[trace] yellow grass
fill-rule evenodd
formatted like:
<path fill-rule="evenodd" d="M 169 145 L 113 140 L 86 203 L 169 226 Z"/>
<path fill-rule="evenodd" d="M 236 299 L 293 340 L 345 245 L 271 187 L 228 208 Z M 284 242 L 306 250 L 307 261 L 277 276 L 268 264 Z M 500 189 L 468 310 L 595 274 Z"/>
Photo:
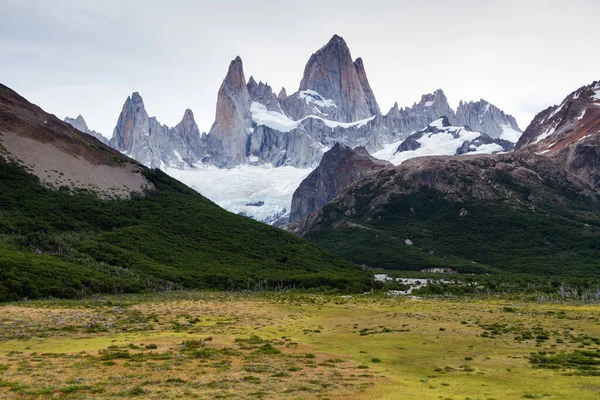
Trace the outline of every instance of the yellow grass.
<path fill-rule="evenodd" d="M 600 345 L 593 339 L 600 337 L 600 307 L 567 304 L 505 303 L 501 301 L 388 299 L 374 296 L 347 298 L 330 296 L 225 294 L 221 293 L 177 293 L 169 295 L 109 297 L 82 301 L 33 302 L 0 306 L 0 398 L 188 398 L 443 399 L 600 399 L 600 378 L 596 376 L 579 376 L 569 369 L 536 369 L 528 360 L 532 352 L 552 352 L 597 349 Z M 524 332 L 544 332 L 548 339 L 522 338 Z M 507 328 L 494 334 L 492 324 Z"/>

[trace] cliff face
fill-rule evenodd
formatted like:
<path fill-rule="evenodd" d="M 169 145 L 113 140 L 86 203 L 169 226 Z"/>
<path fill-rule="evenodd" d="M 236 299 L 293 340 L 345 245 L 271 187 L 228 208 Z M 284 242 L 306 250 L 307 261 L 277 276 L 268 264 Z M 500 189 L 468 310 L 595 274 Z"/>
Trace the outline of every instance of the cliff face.
<path fill-rule="evenodd" d="M 343 38 L 334 35 L 330 41 L 322 48 L 311 56 L 305 68 L 304 74 L 300 84 L 299 92 L 314 91 L 321 95 L 324 100 L 330 100 L 334 106 L 332 112 L 335 120 L 342 122 L 352 122 L 368 118 L 380 113 L 373 93 L 368 83 L 362 60 L 353 61 L 348 47 Z"/>
<path fill-rule="evenodd" d="M 249 132 L 251 124 L 251 116 L 249 112 L 251 100 L 244 75 L 242 59 L 238 57 L 230 63 L 228 72 L 218 92 L 215 121 L 210 131 L 209 136 L 219 142 L 225 154 L 234 164 L 238 164 L 247 162 L 246 149 L 246 137 Z"/>
<path fill-rule="evenodd" d="M 181 122 L 177 126 L 170 128 L 162 124 L 154 117 L 149 117 L 146 111 L 142 97 L 136 92 L 126 100 L 109 144 L 113 147 L 151 168 L 163 168 L 167 166 L 181 168 L 191 165 L 204 154 L 206 145 L 203 141 L 191 110 L 186 110 Z"/>
<path fill-rule="evenodd" d="M 290 222 L 295 222 L 321 207 L 335 197 L 346 186 L 377 170 L 392 166 L 390 163 L 373 158 L 363 146 L 353 149 L 335 143 L 332 149 L 325 153 L 319 165 L 300 185 L 293 195 L 290 218 Z"/>
<path fill-rule="evenodd" d="M 513 116 L 506 114 L 497 107 L 482 99 L 477 102 L 460 102 L 456 114 L 456 123 L 459 125 L 469 126 L 473 131 L 484 132 L 489 136 L 495 139 L 501 139 L 508 140 L 514 143 L 518 140 L 522 132 Z"/>

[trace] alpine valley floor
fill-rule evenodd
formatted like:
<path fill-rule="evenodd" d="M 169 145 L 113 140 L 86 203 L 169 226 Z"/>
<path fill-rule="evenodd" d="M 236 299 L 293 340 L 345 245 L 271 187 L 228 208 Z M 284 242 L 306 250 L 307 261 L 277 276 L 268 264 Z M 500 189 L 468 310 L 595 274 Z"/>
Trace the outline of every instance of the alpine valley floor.
<path fill-rule="evenodd" d="M 81 300 L 33 301 L 0 305 L 0 398 L 124 398 L 347 399 L 597 399 L 600 395 L 600 306 L 569 303 L 542 303 L 497 299 L 465 299 L 455 300 L 392 298 L 370 295 L 350 297 L 321 295 L 175 292 L 152 295 L 107 296 Z"/>

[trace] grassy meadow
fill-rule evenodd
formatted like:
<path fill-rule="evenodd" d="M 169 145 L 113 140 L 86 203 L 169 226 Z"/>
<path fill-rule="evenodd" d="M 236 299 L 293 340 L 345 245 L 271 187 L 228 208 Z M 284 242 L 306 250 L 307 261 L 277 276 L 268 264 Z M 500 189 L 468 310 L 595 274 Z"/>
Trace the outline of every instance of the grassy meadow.
<path fill-rule="evenodd" d="M 50 300 L 0 304 L 0 398 L 30 399 L 75 398 L 320 399 L 596 399 L 600 397 L 600 306 L 571 303 L 543 303 L 496 299 L 389 298 L 376 295 L 352 296 L 192 292 L 177 292 L 160 294 L 107 296 L 75 300 Z"/>

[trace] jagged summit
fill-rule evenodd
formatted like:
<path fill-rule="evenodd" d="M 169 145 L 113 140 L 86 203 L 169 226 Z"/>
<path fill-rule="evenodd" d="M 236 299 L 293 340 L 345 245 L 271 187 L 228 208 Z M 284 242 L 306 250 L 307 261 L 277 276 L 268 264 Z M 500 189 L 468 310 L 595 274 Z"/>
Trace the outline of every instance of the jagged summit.
<path fill-rule="evenodd" d="M 590 137 L 598 136 L 600 132 L 600 82 L 596 81 L 591 84 L 584 86 L 569 94 L 560 105 L 550 107 L 536 115 L 521 137 L 515 149 L 530 149 L 536 152 L 553 154 L 570 144 L 578 142 Z"/>
<path fill-rule="evenodd" d="M 244 76 L 243 63 L 241 57 L 237 56 L 234 60 L 231 61 L 227 74 L 224 80 L 224 84 L 226 84 L 230 90 L 235 90 L 239 91 L 243 90 L 246 86 L 246 81 Z"/>
<path fill-rule="evenodd" d="M 335 34 L 328 43 L 309 58 L 298 91 L 303 92 L 308 90 L 316 92 L 325 99 L 333 102 L 336 110 L 331 111 L 337 121 L 344 122 L 352 122 L 368 118 L 379 113 L 379 109 L 376 102 L 375 97 L 368 83 L 362 60 L 357 60 L 356 66 L 352 58 L 350 51 L 344 39 Z"/>
<path fill-rule="evenodd" d="M 68 117 L 66 117 L 64 121 L 68 123 L 78 130 L 83 132 L 85 133 L 89 133 L 90 131 L 87 124 L 85 120 L 81 114 L 79 114 L 75 119 Z"/>
<path fill-rule="evenodd" d="M 459 125 L 465 125 L 471 127 L 474 131 L 484 132 L 492 138 L 498 138 L 510 141 L 516 143 L 522 132 L 515 118 L 505 113 L 497 107 L 486 100 L 482 99 L 478 101 L 460 102 L 456 112 L 456 123 Z"/>
<path fill-rule="evenodd" d="M 281 101 L 283 101 L 287 100 L 288 96 L 285 87 L 282 87 L 278 95 L 278 99 Z"/>
<path fill-rule="evenodd" d="M 100 133 L 90 129 L 89 128 L 83 116 L 80 114 L 74 119 L 67 117 L 63 120 L 72 126 L 76 129 L 92 136 L 99 140 L 106 145 L 109 145 L 108 139 L 107 139 Z"/>
<path fill-rule="evenodd" d="M 150 117 L 145 109 L 143 100 L 139 92 L 134 92 L 125 102 L 110 141 L 110 146 L 152 168 L 163 168 L 167 166 L 183 168 L 187 165 L 191 165 L 199 159 L 204 150 L 199 131 L 193 113 L 190 109 L 186 110 L 180 123 L 172 128 L 162 124 L 154 117 Z"/>

